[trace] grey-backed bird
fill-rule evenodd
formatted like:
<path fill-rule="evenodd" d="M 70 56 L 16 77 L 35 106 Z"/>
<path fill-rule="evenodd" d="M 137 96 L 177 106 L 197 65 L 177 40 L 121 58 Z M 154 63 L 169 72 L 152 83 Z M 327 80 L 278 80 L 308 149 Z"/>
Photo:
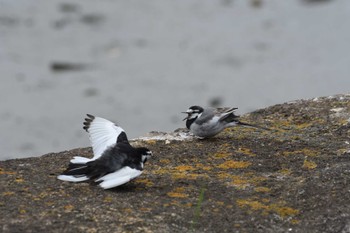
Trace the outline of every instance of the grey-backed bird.
<path fill-rule="evenodd" d="M 112 122 L 100 117 L 96 117 L 88 114 L 83 127 L 89 134 L 94 156 L 92 159 L 78 156 L 74 157 L 70 162 L 67 169 L 60 175 L 57 178 L 64 181 L 76 182 L 80 182 L 88 180 L 93 180 L 99 183 L 99 186 L 105 189 L 112 188 L 126 183 L 142 174 L 143 170 L 144 164 L 150 157 L 152 154 L 149 149 L 142 147 L 135 148 L 130 145 L 126 134 L 122 128 Z"/>
<path fill-rule="evenodd" d="M 232 127 L 238 125 L 253 127 L 268 130 L 267 128 L 262 127 L 242 122 L 239 120 L 239 116 L 234 114 L 234 112 L 237 108 L 228 107 L 220 108 L 203 108 L 199 106 L 191 106 L 186 112 L 182 112 L 188 114 L 188 116 L 182 120 L 186 120 L 186 127 L 196 136 L 203 138 L 207 138 L 212 137 L 224 130 L 225 128 Z"/>

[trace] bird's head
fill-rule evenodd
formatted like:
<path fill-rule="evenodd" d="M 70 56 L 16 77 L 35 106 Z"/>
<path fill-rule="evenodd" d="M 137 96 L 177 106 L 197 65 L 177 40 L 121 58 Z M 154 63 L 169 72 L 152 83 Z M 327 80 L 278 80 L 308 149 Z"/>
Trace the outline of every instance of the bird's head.
<path fill-rule="evenodd" d="M 142 162 L 145 163 L 152 155 L 152 153 L 148 148 L 142 147 L 138 148 L 137 149 L 141 155 L 142 157 Z"/>
<path fill-rule="evenodd" d="M 182 120 L 193 120 L 191 119 L 195 120 L 198 116 L 200 114 L 205 110 L 202 107 L 198 106 L 192 106 L 185 112 L 181 112 L 189 115 Z"/>

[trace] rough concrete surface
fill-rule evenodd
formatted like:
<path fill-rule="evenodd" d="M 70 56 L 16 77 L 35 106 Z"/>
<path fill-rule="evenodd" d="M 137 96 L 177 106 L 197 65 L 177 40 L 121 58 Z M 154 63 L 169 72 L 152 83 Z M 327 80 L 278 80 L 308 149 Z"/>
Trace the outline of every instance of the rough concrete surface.
<path fill-rule="evenodd" d="M 91 156 L 91 148 L 84 148 L 44 155 L 40 157 L 0 161 L 0 208 L 1 212 L 0 223 L 2 232 L 350 232 L 350 147 L 349 143 L 350 95 L 339 95 L 308 100 L 303 100 L 277 105 L 242 116 L 242 120 L 273 129 L 268 131 L 239 127 L 229 129 L 209 140 L 189 139 L 183 141 L 169 140 L 155 140 L 137 141 L 133 143 L 143 144 L 152 149 L 154 156 L 146 165 L 144 173 L 137 179 L 120 187 L 109 190 L 103 190 L 93 183 L 68 183 L 57 180 L 56 176 L 64 170 L 69 160 L 76 155 Z"/>

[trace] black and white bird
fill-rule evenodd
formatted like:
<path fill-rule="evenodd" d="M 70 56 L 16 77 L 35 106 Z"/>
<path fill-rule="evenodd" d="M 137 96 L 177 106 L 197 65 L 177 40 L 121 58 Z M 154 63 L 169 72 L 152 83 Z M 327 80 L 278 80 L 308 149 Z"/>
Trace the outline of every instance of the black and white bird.
<path fill-rule="evenodd" d="M 88 114 L 83 127 L 89 134 L 89 137 L 91 142 L 94 156 L 91 159 L 83 157 L 77 156 L 71 160 L 67 169 L 60 175 L 57 178 L 64 181 L 77 182 L 92 180 L 99 183 L 99 186 L 105 189 L 112 188 L 126 183 L 142 174 L 143 170 L 144 164 L 150 157 L 152 153 L 149 149 L 142 147 L 135 148 L 130 145 L 126 134 L 122 128 L 112 122 L 100 117 L 96 117 Z"/>
<path fill-rule="evenodd" d="M 237 108 L 227 107 L 221 108 L 207 108 L 205 109 L 199 106 L 191 106 L 186 112 L 182 112 L 188 114 L 188 116 L 182 120 L 186 120 L 186 127 L 196 136 L 203 138 L 207 138 L 212 137 L 224 130 L 225 128 L 232 127 L 238 125 L 246 126 L 268 130 L 266 128 L 246 123 L 240 121 L 239 116 L 234 114 L 234 112 Z"/>

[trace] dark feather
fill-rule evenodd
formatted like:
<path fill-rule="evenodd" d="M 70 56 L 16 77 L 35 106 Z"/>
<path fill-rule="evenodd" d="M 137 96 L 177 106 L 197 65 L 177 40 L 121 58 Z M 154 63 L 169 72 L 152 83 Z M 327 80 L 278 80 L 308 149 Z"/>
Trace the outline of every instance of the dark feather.
<path fill-rule="evenodd" d="M 89 129 L 92 122 L 95 118 L 93 115 L 89 114 L 87 114 L 87 117 L 89 118 L 85 118 L 85 121 L 83 123 L 84 127 L 83 125 L 83 129 L 87 131 L 88 133 L 88 129 Z"/>
<path fill-rule="evenodd" d="M 235 113 L 231 113 L 229 114 L 228 114 L 220 118 L 220 121 L 223 121 L 228 123 L 233 122 L 239 122 L 239 116 L 234 114 Z"/>
<path fill-rule="evenodd" d="M 121 132 L 118 137 L 116 141 L 117 143 L 124 142 L 128 142 L 128 140 L 127 136 L 125 132 Z"/>
<path fill-rule="evenodd" d="M 63 175 L 81 176 L 83 176 L 87 174 L 89 169 L 87 165 L 88 164 L 78 164 L 70 163 L 68 167 L 62 174 Z"/>

